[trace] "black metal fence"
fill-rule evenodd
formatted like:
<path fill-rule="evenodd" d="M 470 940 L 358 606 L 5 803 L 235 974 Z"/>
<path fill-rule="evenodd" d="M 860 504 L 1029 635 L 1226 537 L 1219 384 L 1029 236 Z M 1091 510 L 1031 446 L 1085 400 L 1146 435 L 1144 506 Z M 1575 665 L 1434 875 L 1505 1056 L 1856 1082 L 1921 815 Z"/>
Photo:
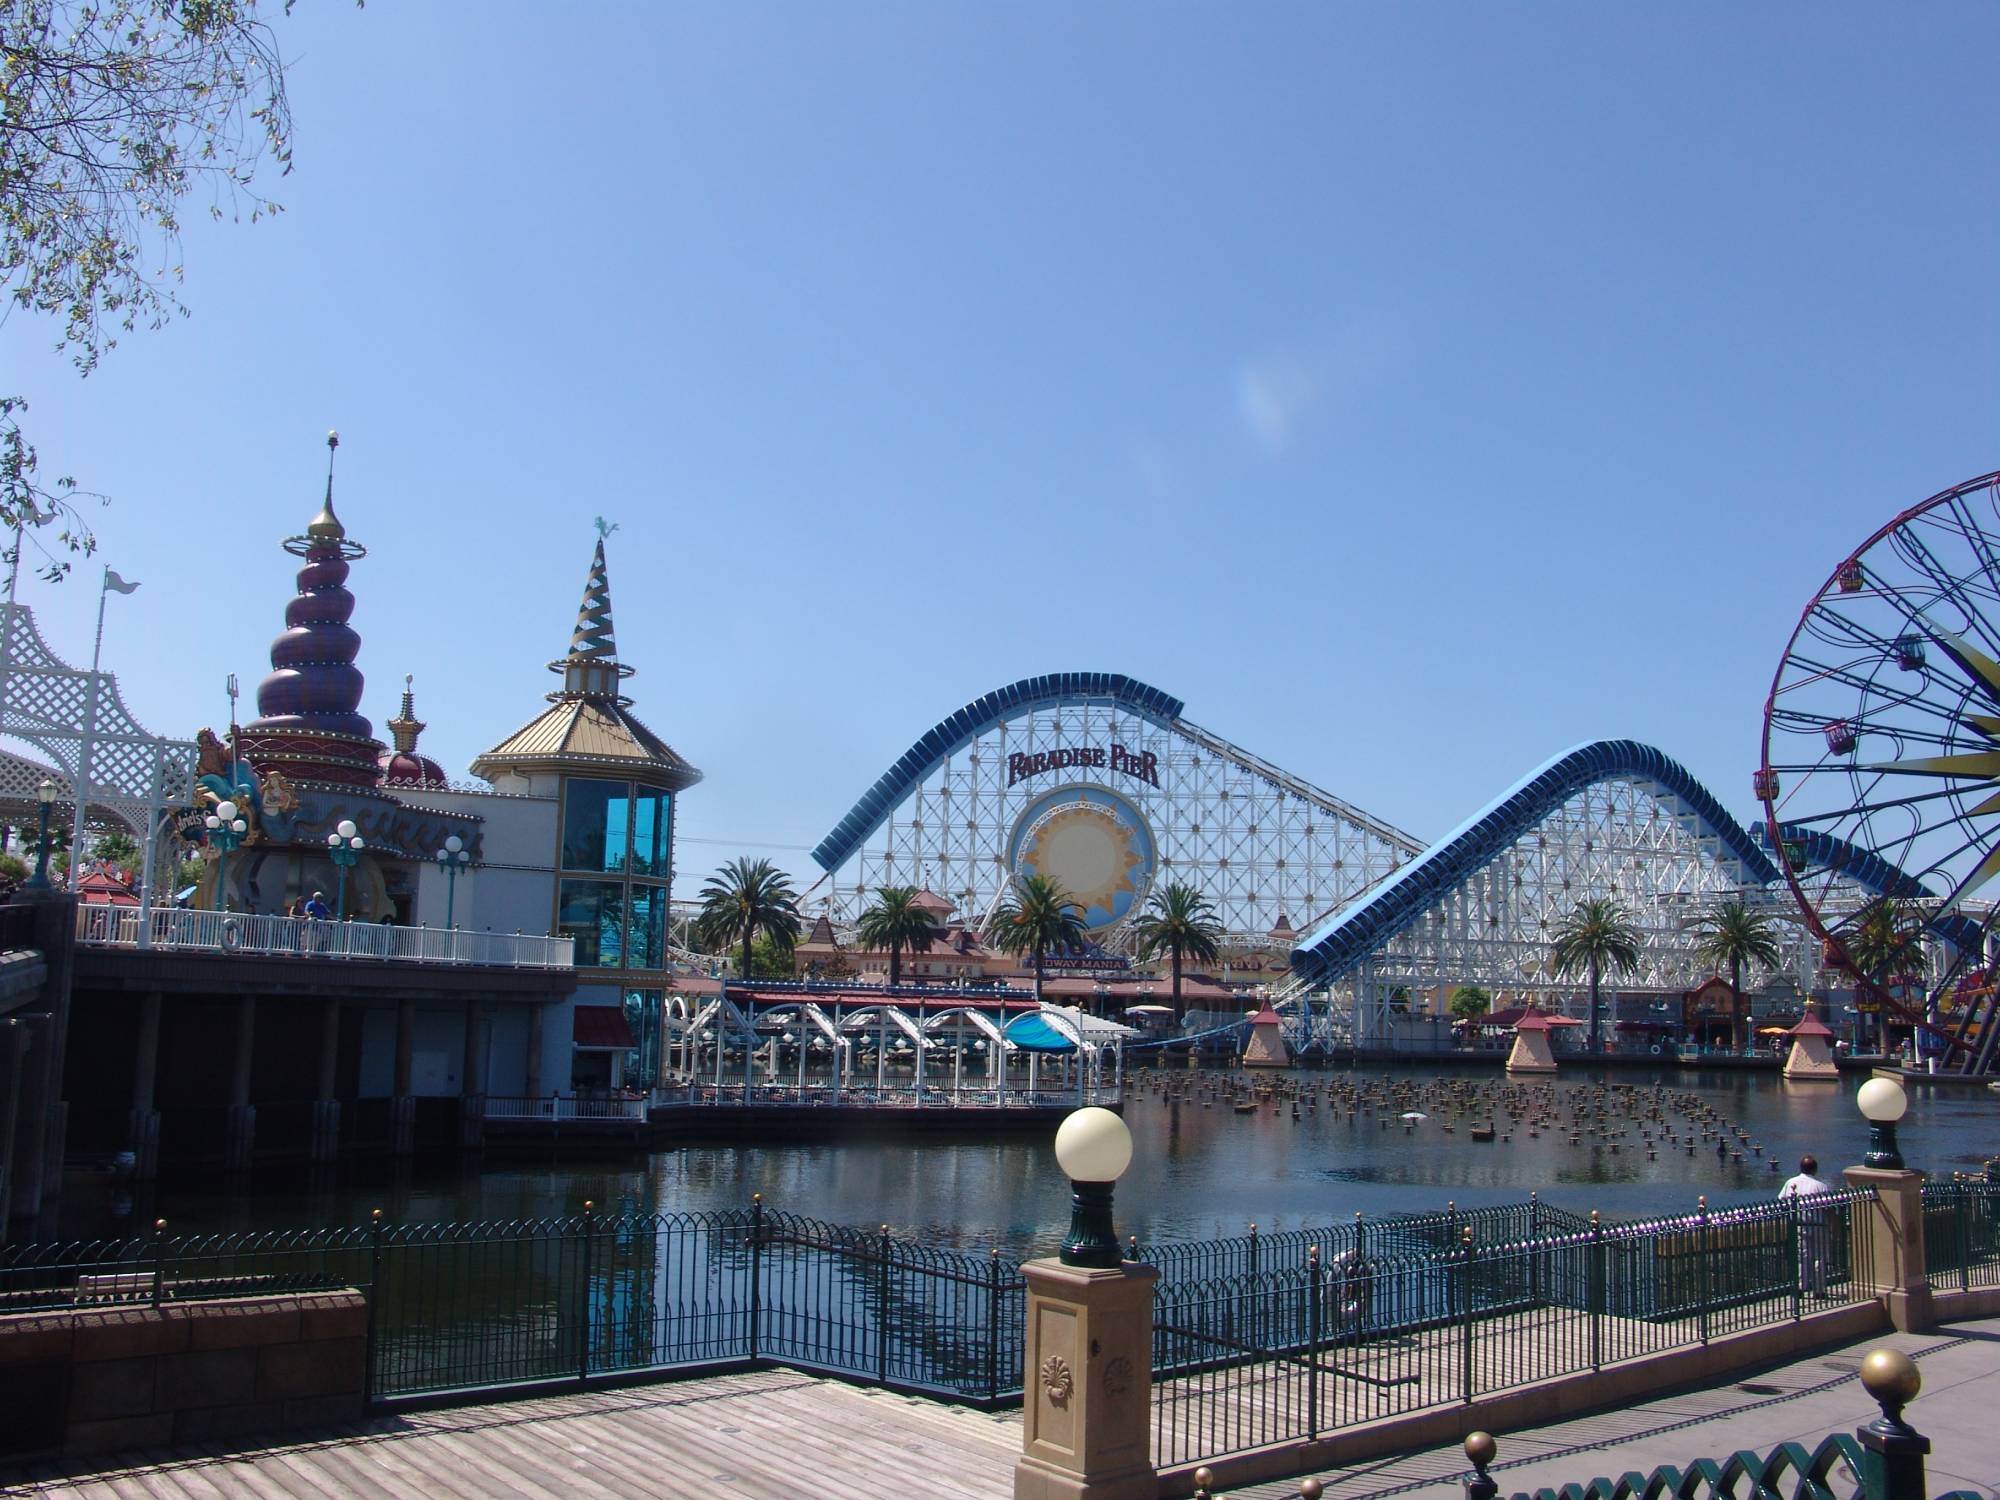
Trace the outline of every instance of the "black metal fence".
<path fill-rule="evenodd" d="M 1810 1309 L 1873 1296 L 1867 1225 L 1855 1217 L 1869 1194 L 1839 1191 L 1822 1197 L 1632 1224 L 1589 1222 L 1531 1238 L 1482 1242 L 1473 1223 L 1461 1224 L 1453 1247 L 1376 1250 L 1373 1225 L 1329 1253 L 1316 1241 L 1285 1265 L 1260 1243 L 1260 1267 L 1200 1279 L 1163 1280 L 1155 1300 L 1153 1456 L 1161 1466 L 1197 1462 L 1264 1445 L 1313 1439 L 1346 1425 L 1451 1404 L 1804 1316 Z"/>
<path fill-rule="evenodd" d="M 379 1402 L 771 1362 L 987 1405 L 1019 1398 L 1024 1354 L 1024 1280 L 1013 1258 L 945 1249 L 772 1210 L 757 1200 L 745 1209 L 694 1214 L 598 1214 L 471 1224 L 365 1226 L 346 1230 L 219 1236 L 148 1235 L 124 1240 L 0 1248 L 0 1310 L 178 1302 L 269 1292 L 359 1288 L 369 1295 L 369 1394 Z M 1155 1457 L 1162 1465 L 1204 1459 L 1695 1343 L 1804 1314 L 1819 1296 L 1844 1301 L 1873 1281 L 1853 1257 L 1869 1243 L 1852 1221 L 1861 1194 L 1840 1195 L 1632 1225 L 1585 1220 L 1537 1203 L 1409 1216 L 1137 1251 L 1162 1272 L 1155 1303 Z M 1925 1199 L 1935 1253 L 1968 1285 L 2000 1279 L 1993 1187 L 1944 1185 Z"/>
<path fill-rule="evenodd" d="M 2000 1285 L 2000 1181 L 1960 1181 L 1924 1183 L 1922 1191 L 1926 1267 L 1933 1288 L 1964 1289 Z"/>

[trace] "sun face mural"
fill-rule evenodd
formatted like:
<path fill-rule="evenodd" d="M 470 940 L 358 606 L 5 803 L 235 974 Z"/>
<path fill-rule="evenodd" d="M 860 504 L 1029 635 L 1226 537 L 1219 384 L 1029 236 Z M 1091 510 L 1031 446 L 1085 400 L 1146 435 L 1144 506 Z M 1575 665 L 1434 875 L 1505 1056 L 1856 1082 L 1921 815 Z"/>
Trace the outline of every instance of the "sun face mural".
<path fill-rule="evenodd" d="M 1016 878 L 1036 874 L 1055 879 L 1083 909 L 1083 926 L 1094 935 L 1121 924 L 1145 899 L 1158 864 L 1154 836 L 1142 813 L 1127 799 L 1101 786 L 1075 785 L 1055 789 L 1032 800 L 1016 822 L 1008 842 L 1008 866 Z"/>

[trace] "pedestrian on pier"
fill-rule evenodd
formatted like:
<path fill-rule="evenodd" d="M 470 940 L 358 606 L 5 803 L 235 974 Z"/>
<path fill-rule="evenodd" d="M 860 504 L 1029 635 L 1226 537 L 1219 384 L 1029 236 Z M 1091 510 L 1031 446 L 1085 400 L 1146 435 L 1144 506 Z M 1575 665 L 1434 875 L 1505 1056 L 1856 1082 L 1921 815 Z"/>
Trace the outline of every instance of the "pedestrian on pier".
<path fill-rule="evenodd" d="M 1826 1256 L 1832 1210 L 1825 1206 L 1805 1207 L 1802 1202 L 1794 1202 L 1798 1261 L 1798 1285 L 1801 1296 L 1823 1298 L 1826 1294 Z M 1781 1185 L 1779 1200 L 1802 1200 L 1834 1192 L 1834 1185 L 1818 1177 L 1819 1164 L 1812 1154 L 1801 1156 L 1798 1173 Z"/>

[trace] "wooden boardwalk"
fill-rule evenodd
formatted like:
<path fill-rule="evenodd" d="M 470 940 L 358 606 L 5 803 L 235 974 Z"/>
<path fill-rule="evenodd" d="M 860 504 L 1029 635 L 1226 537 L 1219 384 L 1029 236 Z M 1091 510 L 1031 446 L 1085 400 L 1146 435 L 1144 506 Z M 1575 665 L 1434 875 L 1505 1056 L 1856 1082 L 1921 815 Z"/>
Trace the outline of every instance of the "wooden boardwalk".
<path fill-rule="evenodd" d="M 52 1495 L 87 1500 L 394 1500 L 515 1500 L 519 1497 L 757 1496 L 813 1495 L 820 1500 L 878 1500 L 883 1495 L 943 1500 L 1012 1500 L 1012 1467 L 1022 1448 L 1019 1413 L 992 1415 L 780 1370 L 382 1418 L 273 1448 L 235 1450 L 225 1445 L 130 1456 L 115 1468 L 52 1465 L 0 1490 L 3 1496 Z"/>

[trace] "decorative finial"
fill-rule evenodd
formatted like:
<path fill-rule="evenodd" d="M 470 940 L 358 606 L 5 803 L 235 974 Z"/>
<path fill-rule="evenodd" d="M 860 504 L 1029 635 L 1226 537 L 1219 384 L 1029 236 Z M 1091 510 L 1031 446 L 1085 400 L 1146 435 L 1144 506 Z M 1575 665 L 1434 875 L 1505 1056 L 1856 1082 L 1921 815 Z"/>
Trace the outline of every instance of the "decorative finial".
<path fill-rule="evenodd" d="M 1902 1410 L 1918 1395 L 1922 1384 L 1921 1375 L 1913 1360 L 1899 1350 L 1883 1347 L 1872 1351 L 1864 1357 L 1859 1374 L 1864 1387 L 1881 1408 L 1881 1417 L 1875 1425 L 1879 1431 L 1900 1434 L 1909 1430 L 1902 1420 Z"/>
<path fill-rule="evenodd" d="M 338 432 L 329 430 L 327 437 L 329 456 L 325 501 L 322 510 L 308 525 L 306 535 L 312 542 L 323 545 L 342 543 L 346 537 L 345 529 L 333 509 L 333 479 L 334 453 L 339 444 Z"/>
<path fill-rule="evenodd" d="M 618 523 L 607 522 L 602 516 L 594 517 L 594 524 L 599 534 L 600 540 L 607 539 L 614 532 L 619 529 Z"/>
<path fill-rule="evenodd" d="M 391 732 L 394 749 L 399 753 L 412 753 L 416 751 L 419 736 L 426 725 L 414 717 L 413 674 L 406 674 L 400 711 L 397 717 L 386 722 L 386 726 Z"/>

